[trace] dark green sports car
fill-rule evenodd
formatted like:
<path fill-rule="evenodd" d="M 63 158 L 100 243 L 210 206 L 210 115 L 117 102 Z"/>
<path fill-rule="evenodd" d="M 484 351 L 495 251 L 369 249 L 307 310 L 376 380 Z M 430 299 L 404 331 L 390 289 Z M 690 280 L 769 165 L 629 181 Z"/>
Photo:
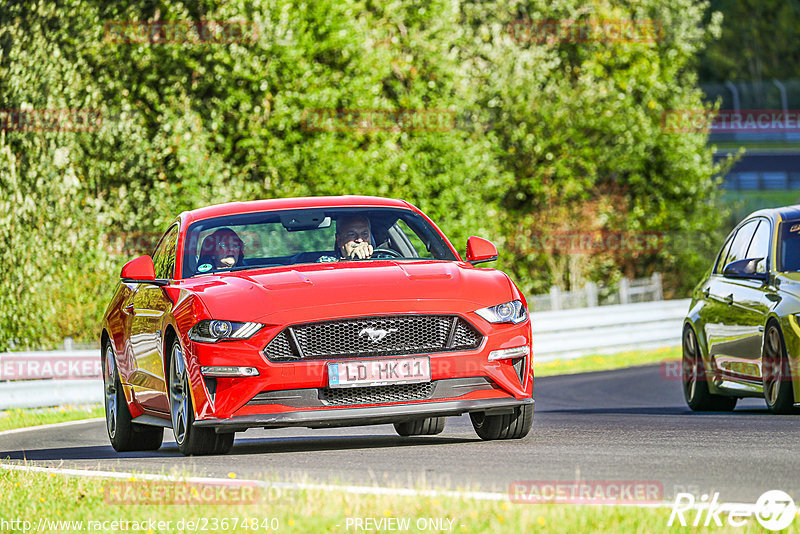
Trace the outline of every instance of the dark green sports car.
<path fill-rule="evenodd" d="M 728 236 L 708 274 L 695 288 L 689 312 L 684 322 L 682 342 L 683 352 L 682 381 L 685 398 L 690 408 L 697 411 L 731 411 L 740 397 L 763 397 L 773 413 L 792 413 L 800 406 L 800 323 L 800 205 L 758 211 L 745 218 Z"/>

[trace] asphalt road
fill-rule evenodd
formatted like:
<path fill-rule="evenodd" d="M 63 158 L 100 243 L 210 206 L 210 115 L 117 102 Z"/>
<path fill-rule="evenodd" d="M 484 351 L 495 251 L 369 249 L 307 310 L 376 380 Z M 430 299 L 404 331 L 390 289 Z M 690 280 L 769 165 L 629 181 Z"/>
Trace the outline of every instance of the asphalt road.
<path fill-rule="evenodd" d="M 35 465 L 56 465 L 60 467 L 164 473 L 177 470 L 199 476 L 225 476 L 234 471 L 239 478 L 270 478 L 364 484 L 387 484 L 416 487 L 422 484 L 448 488 L 506 492 L 512 482 L 523 480 L 548 481 L 598 480 L 653 481 L 662 484 L 664 500 L 671 500 L 675 492 L 688 491 L 696 495 L 718 490 L 722 501 L 754 502 L 765 490 L 781 489 L 800 501 L 800 453 L 800 416 L 776 416 L 768 413 L 761 399 L 741 400 L 734 413 L 693 413 L 684 405 L 679 382 L 664 379 L 657 365 L 622 370 L 535 379 L 536 410 L 533 430 L 525 440 L 483 442 L 475 435 L 468 417 L 450 418 L 442 435 L 414 438 L 399 438 L 390 425 L 339 429 L 249 430 L 238 435 L 231 454 L 215 457 L 182 457 L 171 439 L 167 439 L 159 452 L 118 454 L 110 447 L 103 422 L 0 436 L 0 459 L 6 462 L 26 460 Z"/>

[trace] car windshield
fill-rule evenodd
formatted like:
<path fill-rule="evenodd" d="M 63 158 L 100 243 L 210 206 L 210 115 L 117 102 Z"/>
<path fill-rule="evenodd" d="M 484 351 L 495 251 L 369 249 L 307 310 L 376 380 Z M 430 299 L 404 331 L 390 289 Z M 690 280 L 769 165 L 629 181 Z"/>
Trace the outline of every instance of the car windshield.
<path fill-rule="evenodd" d="M 425 259 L 455 261 L 456 257 L 445 241 L 424 217 L 410 210 L 387 208 L 317 208 L 296 210 L 261 212 L 233 215 L 195 222 L 188 228 L 185 240 L 183 263 L 183 277 L 254 268 L 283 266 L 299 264 L 365 260 L 414 260 Z"/>
<path fill-rule="evenodd" d="M 800 220 L 794 220 L 792 221 L 784 221 L 781 225 L 779 244 L 779 254 L 780 262 L 779 271 L 784 272 L 793 272 L 800 271 Z"/>

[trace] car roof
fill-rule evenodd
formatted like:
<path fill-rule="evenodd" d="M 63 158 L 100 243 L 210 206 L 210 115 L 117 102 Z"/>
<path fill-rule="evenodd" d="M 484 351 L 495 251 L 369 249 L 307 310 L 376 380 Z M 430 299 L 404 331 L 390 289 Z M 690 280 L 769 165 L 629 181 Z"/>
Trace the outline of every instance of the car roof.
<path fill-rule="evenodd" d="M 785 206 L 774 208 L 770 208 L 758 210 L 745 217 L 742 221 L 750 219 L 754 217 L 765 217 L 775 222 L 800 219 L 800 205 L 792 205 L 790 206 Z"/>
<path fill-rule="evenodd" d="M 411 209 L 416 211 L 412 205 L 402 200 L 370 196 L 345 195 L 343 196 L 326 196 L 285 198 L 231 202 L 204 207 L 182 213 L 180 217 L 186 222 L 191 222 L 199 220 L 229 215 L 274 210 L 281 210 L 311 208 L 356 207 L 381 207 Z"/>

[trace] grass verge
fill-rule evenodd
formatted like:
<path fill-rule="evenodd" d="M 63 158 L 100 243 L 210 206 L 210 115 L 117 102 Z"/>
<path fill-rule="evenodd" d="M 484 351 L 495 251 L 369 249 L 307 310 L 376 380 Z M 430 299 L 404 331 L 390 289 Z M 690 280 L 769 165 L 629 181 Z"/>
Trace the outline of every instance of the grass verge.
<path fill-rule="evenodd" d="M 389 531 L 494 533 L 525 532 L 559 533 L 568 532 L 649 533 L 676 529 L 667 527 L 671 509 L 553 504 L 517 504 L 506 501 L 477 500 L 447 496 L 436 497 L 353 494 L 341 490 L 285 489 L 270 492 L 261 488 L 247 504 L 236 502 L 205 504 L 169 504 L 169 489 L 162 483 L 159 504 L 124 504 L 115 495 L 143 495 L 153 483 L 132 479 L 121 482 L 39 473 L 29 473 L 0 470 L 0 518 L 6 521 L 31 522 L 5 525 L 8 530 L 34 530 L 54 532 L 180 532 L 385 532 Z M 752 517 L 744 527 L 735 529 L 739 533 L 762 532 Z M 692 532 L 728 532 L 729 526 L 712 528 L 690 528 Z"/>
<path fill-rule="evenodd" d="M 669 347 L 665 348 L 626 352 L 608 355 L 593 355 L 573 359 L 555 360 L 547 362 L 538 363 L 534 361 L 534 375 L 538 377 L 618 369 L 629 367 L 677 360 L 681 360 L 681 347 Z"/>
<path fill-rule="evenodd" d="M 15 409 L 0 411 L 0 431 L 24 427 L 71 421 L 105 416 L 104 407 L 100 404 L 91 404 L 93 405 L 64 406 L 49 408 Z"/>

